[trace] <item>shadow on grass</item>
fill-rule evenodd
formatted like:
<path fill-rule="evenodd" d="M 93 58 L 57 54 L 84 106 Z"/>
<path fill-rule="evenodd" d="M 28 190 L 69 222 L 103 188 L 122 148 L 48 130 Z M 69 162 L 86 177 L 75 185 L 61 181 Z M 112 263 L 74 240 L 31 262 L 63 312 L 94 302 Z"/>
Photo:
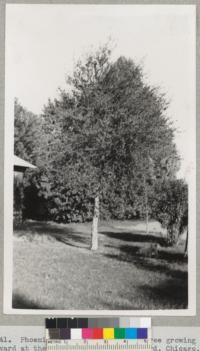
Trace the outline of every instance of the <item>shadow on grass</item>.
<path fill-rule="evenodd" d="M 163 305 L 170 306 L 169 308 L 172 309 L 182 309 L 182 308 L 186 309 L 188 306 L 188 280 L 186 279 L 168 279 L 168 280 L 156 286 L 152 287 L 146 284 L 138 288 L 146 297 L 150 304 L 150 305 L 155 304 L 159 306 Z"/>
<path fill-rule="evenodd" d="M 148 235 L 142 231 L 138 233 L 132 230 L 131 232 L 120 230 L 120 231 L 113 227 L 113 231 L 100 230 L 100 241 L 102 241 L 103 250 L 102 253 L 103 256 L 123 261 L 132 263 L 135 265 L 145 269 L 163 272 L 169 271 L 168 274 L 176 274 L 171 272 L 171 270 L 158 263 L 161 260 L 167 263 L 187 263 L 187 261 L 182 254 L 166 248 L 166 242 L 165 238 L 159 237 L 152 233 Z M 50 222 L 28 221 L 21 224 L 23 225 L 14 232 L 17 237 L 25 236 L 27 240 L 31 240 L 36 236 L 48 236 L 69 246 L 80 248 L 85 248 L 89 249 L 90 243 L 90 230 L 87 225 L 77 224 L 76 226 L 72 225 L 62 225 Z M 157 258 L 151 259 L 147 259 L 143 256 L 138 254 L 142 243 L 158 243 L 161 247 L 161 251 L 159 251 L 158 260 Z M 104 239 L 105 235 L 108 239 Z M 183 271 L 179 274 L 185 273 Z M 128 245 L 125 245 L 126 241 Z"/>
<path fill-rule="evenodd" d="M 161 245 L 162 246 L 167 246 L 167 244 L 166 239 L 161 237 L 155 236 L 155 233 L 149 233 L 148 235 L 144 232 L 146 231 L 136 231 L 132 230 L 127 232 L 125 231 L 101 231 L 100 229 L 100 233 L 112 239 L 116 239 L 131 242 L 142 242 L 157 243 Z"/>
<path fill-rule="evenodd" d="M 185 280 L 170 278 L 159 284 L 155 286 L 150 286 L 147 284 L 141 285 L 137 287 L 137 295 L 143 298 L 134 299 L 130 302 L 128 308 L 126 298 L 124 304 L 121 302 L 116 302 L 112 301 L 112 306 L 108 301 L 102 300 L 101 302 L 104 307 L 109 310 L 156 310 L 163 309 L 161 310 L 172 309 L 186 309 L 188 306 L 188 284 L 187 279 Z M 122 301 L 125 296 L 121 296 Z M 135 290 L 135 284 L 132 289 Z"/>
<path fill-rule="evenodd" d="M 15 229 L 15 234 L 17 237 L 21 237 L 25 235 L 27 239 L 29 238 L 31 239 L 35 237 L 33 236 L 39 235 L 43 236 L 46 235 L 55 239 L 58 241 L 70 246 L 82 248 L 86 248 L 89 247 L 89 240 L 88 236 L 83 233 L 83 232 L 75 230 L 71 227 L 68 227 L 55 224 L 47 222 L 32 221 L 28 221 L 26 222 L 25 222 Z"/>
<path fill-rule="evenodd" d="M 154 260 L 154 261 L 159 260 L 163 260 L 168 263 L 187 263 L 187 257 L 185 257 L 183 252 L 177 252 L 174 248 L 170 248 L 166 249 L 160 248 L 162 249 L 158 249 L 158 255 Z M 120 258 L 123 259 L 123 256 L 126 260 L 131 261 L 134 259 L 138 260 L 138 258 L 146 259 L 145 258 L 144 256 L 140 254 L 140 250 L 143 246 L 133 246 L 125 245 L 121 245 L 119 246 L 120 254 Z"/>
<path fill-rule="evenodd" d="M 51 307 L 44 306 L 33 301 L 28 299 L 27 297 L 22 295 L 18 293 L 13 293 L 12 302 L 12 308 L 17 309 L 51 309 Z"/>
<path fill-rule="evenodd" d="M 90 236 L 89 233 L 90 229 L 84 225 L 78 224 L 79 229 L 78 231 L 74 228 L 74 224 L 70 225 L 71 224 L 63 226 L 59 224 L 49 222 L 33 221 L 26 221 L 15 229 L 15 234 L 19 237 L 29 233 L 30 236 L 35 234 L 48 235 L 53 237 L 57 240 L 67 244 L 71 246 L 76 246 L 81 247 L 81 244 L 88 244 L 90 240 Z M 120 230 L 113 227 L 113 231 L 99 230 L 99 234 L 107 237 L 111 239 L 117 239 L 122 241 L 126 241 L 134 243 L 141 242 L 147 242 L 158 243 L 163 246 L 166 246 L 166 241 L 164 238 L 156 236 L 155 233 L 151 233 L 150 232 L 148 236 L 144 231 L 133 231 L 135 230 L 128 231 Z M 118 243 L 115 244 L 118 246 Z"/>
<path fill-rule="evenodd" d="M 160 277 L 166 281 L 162 281 L 158 284 L 151 286 L 142 281 L 142 285 L 135 284 L 134 289 L 138 290 L 138 296 L 143 295 L 144 306 L 138 307 L 136 300 L 134 305 L 134 300 L 132 309 L 159 309 L 159 306 L 164 306 L 163 309 L 180 308 L 187 308 L 188 294 L 187 289 L 188 285 L 187 268 L 187 261 L 182 254 L 170 248 L 165 248 L 164 245 L 159 249 L 158 257 L 152 258 L 140 254 L 140 248 L 146 245 L 145 243 L 158 242 L 161 246 L 164 239 L 152 234 L 147 235 L 142 232 L 129 232 L 114 228 L 107 232 L 105 227 L 100 230 L 100 247 L 102 243 L 102 246 L 99 254 L 104 257 L 111 258 L 120 262 L 128 262 L 132 264 L 131 269 L 135 267 L 141 270 L 141 276 L 145 270 L 147 272 L 164 273 L 167 277 Z M 27 238 L 38 236 L 49 236 L 69 246 L 89 248 L 90 234 L 89 226 L 85 225 L 60 225 L 55 223 L 47 222 L 28 221 L 14 233 L 19 237 L 23 236 Z M 13 308 L 30 309 L 55 309 L 53 308 L 42 306 L 33 301 L 28 300 L 27 298 L 18 294 L 13 294 Z M 124 310 L 128 309 L 126 301 L 123 305 L 123 296 L 121 296 L 121 301 L 116 302 L 116 306 L 112 307 L 106 305 L 106 301 L 101 302 L 110 309 L 119 309 Z M 150 273 L 150 277 L 153 279 L 154 275 Z"/>
<path fill-rule="evenodd" d="M 115 259 L 126 262 L 131 263 L 136 267 L 148 271 L 163 273 L 171 277 L 183 279 L 184 281 L 187 280 L 188 274 L 187 270 L 181 270 L 178 268 L 180 264 L 184 264 L 187 268 L 187 259 L 180 253 L 162 252 L 162 251 L 158 253 L 158 257 L 154 258 L 146 257 L 138 254 L 140 247 L 131 246 L 125 245 L 120 245 L 118 253 L 114 254 L 105 253 L 104 255 L 109 258 Z M 169 264 L 174 263 L 174 269 Z"/>

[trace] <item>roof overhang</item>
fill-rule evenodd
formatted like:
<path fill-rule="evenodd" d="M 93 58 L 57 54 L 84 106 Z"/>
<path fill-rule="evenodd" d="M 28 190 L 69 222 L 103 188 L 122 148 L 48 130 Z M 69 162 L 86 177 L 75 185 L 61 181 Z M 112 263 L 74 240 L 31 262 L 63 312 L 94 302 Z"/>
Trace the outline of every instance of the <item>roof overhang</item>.
<path fill-rule="evenodd" d="M 36 169 L 37 167 L 30 163 L 22 159 L 15 155 L 14 156 L 13 162 L 14 170 L 14 171 L 19 172 L 25 172 L 25 171 L 27 168 Z"/>

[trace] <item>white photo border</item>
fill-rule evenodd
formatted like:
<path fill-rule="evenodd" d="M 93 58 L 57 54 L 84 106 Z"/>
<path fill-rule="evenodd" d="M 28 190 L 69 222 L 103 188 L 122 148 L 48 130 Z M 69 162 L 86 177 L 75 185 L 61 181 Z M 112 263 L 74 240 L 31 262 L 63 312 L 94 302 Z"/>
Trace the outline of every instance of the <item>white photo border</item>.
<path fill-rule="evenodd" d="M 189 186 L 189 232 L 188 255 L 188 309 L 152 310 L 50 310 L 18 309 L 12 308 L 12 283 L 13 261 L 13 174 L 13 161 L 14 139 L 14 95 L 12 85 L 12 79 L 11 72 L 8 71 L 8 66 L 7 45 L 5 48 L 5 98 L 4 141 L 4 228 L 4 281 L 3 292 L 4 296 L 3 307 L 4 314 L 29 315 L 61 315 L 66 314 L 70 316 L 80 315 L 95 316 L 129 316 L 133 315 L 138 316 L 196 316 L 196 50 L 196 35 L 193 36 L 194 55 L 193 63 L 194 75 L 194 107 L 193 116 L 190 116 L 190 120 L 193 125 L 194 131 L 193 140 L 190 140 L 191 154 L 191 159 L 195 166 L 190 170 L 190 174 L 188 182 Z M 195 16 L 195 5 L 156 5 L 140 4 L 142 5 L 128 4 L 131 6 L 188 6 L 193 7 Z M 121 5 L 97 5 L 96 6 L 119 6 Z M 45 4 L 47 6 L 56 6 L 60 4 L 49 5 Z M 96 4 L 90 5 L 85 4 L 84 6 L 94 6 Z M 12 6 L 12 3 L 5 6 Z M 38 6 L 43 5 L 41 2 Z M 70 5 L 65 3 L 65 6 Z M 73 6 L 80 6 L 78 4 Z"/>

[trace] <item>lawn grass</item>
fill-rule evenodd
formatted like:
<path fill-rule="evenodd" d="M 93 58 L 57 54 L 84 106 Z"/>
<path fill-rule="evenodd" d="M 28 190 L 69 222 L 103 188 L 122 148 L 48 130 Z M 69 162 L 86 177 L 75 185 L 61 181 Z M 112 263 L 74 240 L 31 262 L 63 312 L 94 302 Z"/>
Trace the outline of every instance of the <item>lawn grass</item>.
<path fill-rule="evenodd" d="M 184 241 L 176 248 L 168 248 L 164 246 L 163 234 L 157 223 L 151 222 L 149 235 L 145 235 L 145 224 L 139 221 L 133 221 L 101 223 L 99 230 L 99 248 L 97 252 L 89 251 L 91 223 L 77 224 L 59 224 L 43 222 L 30 221 L 14 232 L 14 242 L 13 307 L 31 309 L 77 309 L 82 310 L 87 309 L 104 310 L 159 309 L 176 309 L 187 308 L 187 262 L 183 255 Z M 139 254 L 140 248 L 145 246 L 149 242 L 160 242 L 158 258 L 145 257 Z"/>

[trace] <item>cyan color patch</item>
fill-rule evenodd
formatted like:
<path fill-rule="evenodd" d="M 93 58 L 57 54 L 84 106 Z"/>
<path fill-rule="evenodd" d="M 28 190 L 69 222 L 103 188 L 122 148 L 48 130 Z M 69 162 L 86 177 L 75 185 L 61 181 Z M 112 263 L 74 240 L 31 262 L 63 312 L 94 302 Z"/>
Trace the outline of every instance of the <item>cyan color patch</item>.
<path fill-rule="evenodd" d="M 128 339 L 137 339 L 137 328 L 126 328 L 125 331 L 125 338 Z"/>

